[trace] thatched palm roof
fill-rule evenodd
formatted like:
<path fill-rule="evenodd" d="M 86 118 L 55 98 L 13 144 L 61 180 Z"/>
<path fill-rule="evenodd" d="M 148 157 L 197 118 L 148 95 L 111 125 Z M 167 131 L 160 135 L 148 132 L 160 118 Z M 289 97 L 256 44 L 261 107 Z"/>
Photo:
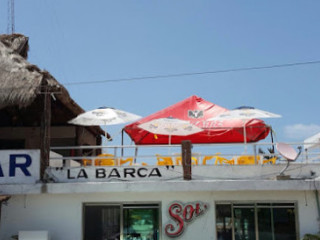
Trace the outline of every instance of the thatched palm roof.
<path fill-rule="evenodd" d="M 70 96 L 67 90 L 48 72 L 40 69 L 35 65 L 32 64 L 27 61 L 28 43 L 28 37 L 20 34 L 14 34 L 10 35 L 0 35 L 0 110 L 6 107 L 12 107 L 25 108 L 31 105 L 39 95 L 45 90 L 54 93 L 58 93 L 53 96 L 60 101 L 74 116 L 76 116 L 84 111 Z M 93 127 L 90 129 L 104 136 L 104 131 L 98 127 Z M 43 88 L 47 85 L 47 89 Z"/>
<path fill-rule="evenodd" d="M 0 35 L 0 90 L 1 88 L 0 97 L 0 109 L 13 105 L 21 108 L 29 106 L 43 89 L 41 88 L 45 80 L 48 85 L 48 90 L 54 92 L 61 92 L 60 96 L 56 96 L 68 101 L 62 101 L 67 102 L 71 100 L 71 104 L 73 102 L 65 88 L 52 76 L 46 71 L 42 71 L 36 66 L 30 63 L 26 60 L 28 45 L 28 38 L 19 34 L 12 35 Z M 77 105 L 75 103 L 72 109 L 76 113 L 84 111 Z"/>

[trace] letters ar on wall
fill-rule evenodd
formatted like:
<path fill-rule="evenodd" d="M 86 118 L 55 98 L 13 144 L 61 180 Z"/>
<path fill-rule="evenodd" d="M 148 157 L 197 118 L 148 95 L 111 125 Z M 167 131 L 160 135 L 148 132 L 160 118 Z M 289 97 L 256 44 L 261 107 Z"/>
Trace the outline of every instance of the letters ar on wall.
<path fill-rule="evenodd" d="M 26 184 L 36 183 L 40 178 L 40 150 L 5 150 L 0 152 L 0 184 L 9 184 L 28 183 Z"/>

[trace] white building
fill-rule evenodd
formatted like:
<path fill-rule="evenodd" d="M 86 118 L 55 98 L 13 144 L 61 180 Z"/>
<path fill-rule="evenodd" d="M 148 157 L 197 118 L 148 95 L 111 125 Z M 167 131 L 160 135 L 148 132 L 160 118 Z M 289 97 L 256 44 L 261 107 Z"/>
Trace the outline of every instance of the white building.
<path fill-rule="evenodd" d="M 319 201 L 318 196 L 320 165 L 316 163 L 292 163 L 285 172 L 291 178 L 284 180 L 275 179 L 286 164 L 226 165 L 200 164 L 192 166 L 192 180 L 183 180 L 183 166 L 138 165 L 134 166 L 107 166 L 49 167 L 47 171 L 49 182 L 39 182 L 39 151 L 9 151 L 1 151 L 1 160 L 0 183 L 1 195 L 10 196 L 9 200 L 2 203 L 0 232 L 0 239 L 5 240 L 24 231 L 47 231 L 51 239 L 67 240 L 124 239 L 182 239 L 186 240 L 203 239 L 299 239 L 305 234 L 319 232 Z"/>

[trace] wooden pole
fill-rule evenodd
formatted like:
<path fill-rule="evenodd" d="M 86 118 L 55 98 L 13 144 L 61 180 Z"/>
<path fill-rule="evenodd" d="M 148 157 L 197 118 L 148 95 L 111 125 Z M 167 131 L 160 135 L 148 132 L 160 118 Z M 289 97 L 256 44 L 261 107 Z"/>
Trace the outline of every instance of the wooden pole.
<path fill-rule="evenodd" d="M 183 175 L 183 179 L 186 180 L 190 180 L 192 179 L 191 162 L 191 150 L 192 146 L 191 141 L 187 140 L 181 142 L 182 159 Z"/>
<path fill-rule="evenodd" d="M 40 176 L 41 180 L 44 180 L 44 176 L 46 168 L 49 166 L 50 144 L 50 137 L 51 115 L 51 95 L 49 91 L 48 90 L 47 82 L 45 80 L 43 85 L 42 85 L 44 89 L 43 98 L 43 109 L 41 122 L 40 135 L 41 139 L 40 140 L 40 152 L 41 157 L 40 164 Z"/>

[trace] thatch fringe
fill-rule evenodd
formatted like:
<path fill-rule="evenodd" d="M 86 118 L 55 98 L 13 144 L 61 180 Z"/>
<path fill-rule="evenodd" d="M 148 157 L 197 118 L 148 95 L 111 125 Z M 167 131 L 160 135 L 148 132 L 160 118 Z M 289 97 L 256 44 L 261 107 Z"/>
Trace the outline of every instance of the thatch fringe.
<path fill-rule="evenodd" d="M 29 63 L 23 56 L 27 56 L 28 42 L 28 38 L 18 34 L 14 34 L 12 35 L 0 35 L 0 109 L 9 106 L 17 106 L 20 108 L 26 107 L 32 103 L 41 91 L 42 81 L 46 80 L 49 88 L 48 91 L 56 91 L 63 88 L 53 76 L 49 73 L 40 69 L 35 65 Z M 68 94 L 64 97 L 70 98 Z"/>
<path fill-rule="evenodd" d="M 6 35 L 7 34 L 0 35 L 0 40 L 5 46 L 10 48 L 14 50 L 14 52 L 18 54 L 26 59 L 28 55 L 29 46 L 28 43 L 29 38 L 21 34 L 14 33 L 16 34 Z"/>

